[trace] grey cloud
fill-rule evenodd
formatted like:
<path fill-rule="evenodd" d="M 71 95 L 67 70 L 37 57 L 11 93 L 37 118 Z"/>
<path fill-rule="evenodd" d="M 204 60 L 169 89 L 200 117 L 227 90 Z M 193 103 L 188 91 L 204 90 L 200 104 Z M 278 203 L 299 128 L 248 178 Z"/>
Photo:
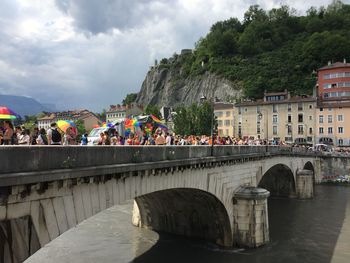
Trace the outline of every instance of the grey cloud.
<path fill-rule="evenodd" d="M 157 3 L 168 2 L 165 0 L 100 0 L 99 1 L 93 0 L 55 0 L 56 4 L 59 9 L 65 13 L 68 14 L 74 18 L 74 22 L 77 29 L 94 34 L 104 33 L 114 28 L 122 30 L 134 27 L 141 24 L 150 19 L 153 14 L 151 14 L 151 3 Z"/>

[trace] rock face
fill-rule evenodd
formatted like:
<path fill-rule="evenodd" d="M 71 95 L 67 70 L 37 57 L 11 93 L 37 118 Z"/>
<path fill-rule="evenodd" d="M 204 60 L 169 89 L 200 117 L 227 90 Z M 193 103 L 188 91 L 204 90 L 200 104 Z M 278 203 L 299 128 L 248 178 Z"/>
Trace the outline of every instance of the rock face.
<path fill-rule="evenodd" d="M 219 99 L 223 101 L 229 101 L 241 96 L 241 88 L 239 83 L 234 83 L 228 80 L 218 76 L 212 73 L 206 72 L 202 75 L 183 77 L 180 69 L 171 68 L 160 65 L 151 68 L 151 69 L 147 74 L 137 98 L 136 102 L 145 105 L 151 104 L 161 106 L 175 106 L 181 104 L 188 105 L 192 103 L 197 103 L 203 95 L 209 98 L 217 97 Z"/>

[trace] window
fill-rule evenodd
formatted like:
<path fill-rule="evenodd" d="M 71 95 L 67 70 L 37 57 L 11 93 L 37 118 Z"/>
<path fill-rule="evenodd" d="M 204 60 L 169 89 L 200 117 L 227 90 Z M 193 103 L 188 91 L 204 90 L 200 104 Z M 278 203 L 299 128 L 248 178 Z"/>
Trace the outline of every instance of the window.
<path fill-rule="evenodd" d="M 343 134 L 343 129 L 344 131 L 343 127 L 338 127 L 338 132 L 339 134 Z"/>
<path fill-rule="evenodd" d="M 323 115 L 319 115 L 319 123 L 323 123 Z"/>
<path fill-rule="evenodd" d="M 328 108 L 328 111 L 332 111 L 332 108 Z"/>
<path fill-rule="evenodd" d="M 323 110 L 323 108 L 320 108 L 321 113 Z"/>
<path fill-rule="evenodd" d="M 332 123 L 332 115 L 328 115 L 328 123 Z"/>
<path fill-rule="evenodd" d="M 291 123 L 292 118 L 291 115 L 288 115 L 288 123 Z"/>
<path fill-rule="evenodd" d="M 299 123 L 303 123 L 303 114 L 298 114 L 298 121 Z"/>
<path fill-rule="evenodd" d="M 277 135 L 278 132 L 277 127 L 278 126 L 273 126 L 273 135 Z"/>
<path fill-rule="evenodd" d="M 298 111 L 302 111 L 303 109 L 303 105 L 300 101 L 298 104 Z"/>
<path fill-rule="evenodd" d="M 231 122 L 230 120 L 225 120 L 225 126 L 230 126 Z"/>
<path fill-rule="evenodd" d="M 228 129 L 224 130 L 226 131 L 226 134 L 224 135 L 228 136 L 229 134 L 229 130 Z"/>
<path fill-rule="evenodd" d="M 226 117 L 230 117 L 231 113 L 230 111 L 226 111 Z"/>
<path fill-rule="evenodd" d="M 338 145 L 343 145 L 343 139 L 338 139 Z"/>
<path fill-rule="evenodd" d="M 238 107 L 238 114 L 241 114 L 241 107 Z"/>
<path fill-rule="evenodd" d="M 288 112 L 292 111 L 291 110 L 291 103 L 288 103 Z"/>
<path fill-rule="evenodd" d="M 288 135 L 291 135 L 292 133 L 292 126 L 290 125 L 287 126 L 287 131 Z"/>
<path fill-rule="evenodd" d="M 217 112 L 215 112 L 215 116 L 220 117 L 224 116 L 223 115 L 223 112 L 219 111 Z"/>
<path fill-rule="evenodd" d="M 238 126 L 238 137 L 241 138 L 242 136 L 242 127 L 240 126 Z"/>
<path fill-rule="evenodd" d="M 312 109 L 313 107 L 313 105 L 311 103 L 309 106 L 309 109 Z"/>
<path fill-rule="evenodd" d="M 337 118 L 338 118 L 338 122 L 343 122 L 343 115 L 338 115 Z"/>
<path fill-rule="evenodd" d="M 278 115 L 273 115 L 273 122 L 274 124 L 278 123 Z"/>
<path fill-rule="evenodd" d="M 312 122 L 312 118 L 313 119 L 311 115 L 309 117 L 310 122 L 311 120 Z"/>
<path fill-rule="evenodd" d="M 319 134 L 324 134 L 324 128 L 323 127 L 319 127 Z"/>
<path fill-rule="evenodd" d="M 260 113 L 261 112 L 260 107 L 261 106 L 257 106 L 256 111 L 258 113 Z"/>
<path fill-rule="evenodd" d="M 304 126 L 302 125 L 298 125 L 298 134 L 301 135 L 304 133 Z"/>
<path fill-rule="evenodd" d="M 218 126 L 223 126 L 223 121 L 222 120 L 218 120 Z"/>
<path fill-rule="evenodd" d="M 277 105 L 275 104 L 271 105 L 273 106 L 273 112 L 276 113 L 277 111 Z"/>
<path fill-rule="evenodd" d="M 257 134 L 260 134 L 261 132 L 260 125 L 257 125 Z"/>
<path fill-rule="evenodd" d="M 332 127 L 328 127 L 328 134 L 333 134 L 333 128 Z"/>
<path fill-rule="evenodd" d="M 309 133 L 310 135 L 313 134 L 313 128 L 310 127 L 309 129 Z"/>

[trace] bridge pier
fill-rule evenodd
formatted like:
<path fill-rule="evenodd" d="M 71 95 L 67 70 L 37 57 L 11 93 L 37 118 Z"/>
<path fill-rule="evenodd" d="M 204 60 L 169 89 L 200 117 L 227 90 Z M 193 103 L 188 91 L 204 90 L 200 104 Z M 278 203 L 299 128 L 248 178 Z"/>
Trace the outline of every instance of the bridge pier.
<path fill-rule="evenodd" d="M 253 248 L 261 246 L 269 242 L 269 229 L 268 218 L 267 199 L 270 194 L 269 191 L 262 188 L 252 187 L 244 187 L 235 193 L 233 200 L 234 207 L 233 222 L 233 236 L 235 245 L 242 247 L 248 247 Z"/>
<path fill-rule="evenodd" d="M 298 170 L 296 174 L 296 188 L 297 198 L 300 199 L 309 199 L 313 198 L 313 190 L 314 186 L 313 177 L 313 172 L 314 171 L 302 169 L 304 170 Z"/>

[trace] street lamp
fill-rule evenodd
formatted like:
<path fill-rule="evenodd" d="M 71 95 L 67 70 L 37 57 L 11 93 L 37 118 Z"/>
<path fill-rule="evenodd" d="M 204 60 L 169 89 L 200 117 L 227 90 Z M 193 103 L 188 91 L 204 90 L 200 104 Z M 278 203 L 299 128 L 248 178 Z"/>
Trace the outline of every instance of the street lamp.
<path fill-rule="evenodd" d="M 214 131 L 213 133 L 214 127 L 214 102 L 215 104 L 214 98 L 209 99 L 213 112 L 211 114 L 211 138 L 212 142 L 211 147 L 211 156 L 215 155 L 214 154 Z M 206 96 L 202 95 L 200 98 L 200 102 L 203 103 L 203 102 L 208 101 L 208 98 L 207 100 Z"/>
<path fill-rule="evenodd" d="M 265 139 L 267 139 L 267 144 L 269 143 L 268 132 L 268 118 L 266 113 L 265 111 L 266 123 L 266 134 L 265 138 L 266 137 Z M 264 116 L 261 111 L 264 111 L 261 109 L 258 114 L 258 117 L 260 121 L 263 117 Z M 264 134 L 265 136 L 265 132 L 264 130 Z"/>

